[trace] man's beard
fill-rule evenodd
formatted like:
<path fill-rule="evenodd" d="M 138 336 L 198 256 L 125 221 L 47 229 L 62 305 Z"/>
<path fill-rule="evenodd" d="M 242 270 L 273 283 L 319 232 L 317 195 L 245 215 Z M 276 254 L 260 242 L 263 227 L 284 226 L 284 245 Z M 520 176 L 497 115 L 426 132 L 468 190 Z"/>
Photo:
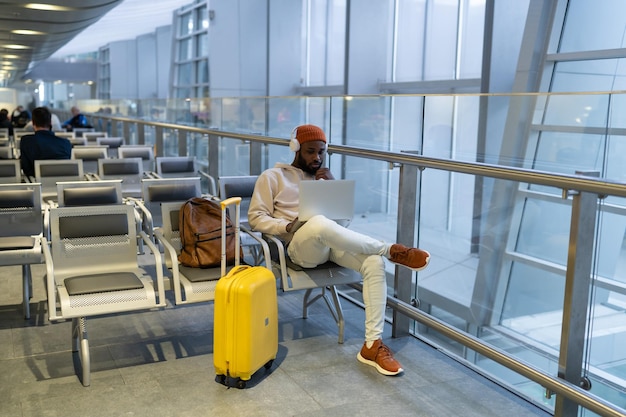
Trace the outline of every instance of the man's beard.
<path fill-rule="evenodd" d="M 303 171 L 312 175 L 315 175 L 317 171 L 321 166 L 321 164 L 317 167 L 312 167 L 306 164 L 306 162 L 303 157 L 299 154 L 298 153 L 297 163 L 299 168 L 303 170 Z"/>

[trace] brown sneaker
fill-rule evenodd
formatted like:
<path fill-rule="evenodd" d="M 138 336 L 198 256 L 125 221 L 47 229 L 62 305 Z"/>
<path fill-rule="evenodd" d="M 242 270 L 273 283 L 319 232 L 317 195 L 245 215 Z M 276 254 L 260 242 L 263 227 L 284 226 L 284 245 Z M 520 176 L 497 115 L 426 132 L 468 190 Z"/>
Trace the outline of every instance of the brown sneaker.
<path fill-rule="evenodd" d="M 396 243 L 391 246 L 389 260 L 393 263 L 404 266 L 412 270 L 417 271 L 423 270 L 428 265 L 430 258 L 429 252 L 416 248 L 410 248 L 404 245 Z"/>
<path fill-rule="evenodd" d="M 400 364 L 393 356 L 392 352 L 387 346 L 383 344 L 382 340 L 378 338 L 369 350 L 365 342 L 357 357 L 360 362 L 373 366 L 382 374 L 391 376 L 404 372 Z"/>

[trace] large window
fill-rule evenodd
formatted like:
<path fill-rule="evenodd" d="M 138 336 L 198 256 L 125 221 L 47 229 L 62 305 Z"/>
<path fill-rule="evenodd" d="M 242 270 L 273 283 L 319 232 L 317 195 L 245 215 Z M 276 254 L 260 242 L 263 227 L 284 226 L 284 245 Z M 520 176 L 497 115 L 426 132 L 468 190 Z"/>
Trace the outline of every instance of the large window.
<path fill-rule="evenodd" d="M 346 10 L 346 0 L 304 0 L 306 13 L 303 14 L 304 26 L 307 30 L 303 32 L 303 38 L 305 54 L 305 72 L 303 76 L 308 86 L 338 85 L 342 84 L 344 79 Z"/>
<path fill-rule="evenodd" d="M 209 87 L 208 64 L 208 35 L 209 23 L 207 2 L 203 1 L 181 8 L 178 12 L 175 22 L 176 27 L 174 31 L 177 35 L 174 44 L 176 53 L 173 68 L 174 73 L 172 89 L 172 96 L 178 98 L 188 98 L 201 97 L 197 94 L 204 94 L 208 96 Z"/>

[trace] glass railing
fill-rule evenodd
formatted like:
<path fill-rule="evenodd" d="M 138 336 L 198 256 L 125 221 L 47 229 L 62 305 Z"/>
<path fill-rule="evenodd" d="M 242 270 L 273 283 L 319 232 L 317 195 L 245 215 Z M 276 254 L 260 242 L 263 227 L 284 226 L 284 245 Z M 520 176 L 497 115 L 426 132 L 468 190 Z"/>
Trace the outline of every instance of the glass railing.
<path fill-rule="evenodd" d="M 155 146 L 157 155 L 194 154 L 213 176 L 257 174 L 278 162 L 290 163 L 294 155 L 286 148 L 293 127 L 307 122 L 325 129 L 330 142 L 328 164 L 336 177 L 357 179 L 356 214 L 350 227 L 384 240 L 417 245 L 432 252 L 431 266 L 416 275 L 388 265 L 390 294 L 456 330 L 498 350 L 535 370 L 562 379 L 610 407 L 626 407 L 626 351 L 622 347 L 626 334 L 626 123 L 621 116 L 626 100 L 625 94 L 598 93 L 584 94 L 474 95 L 229 98 L 181 100 L 91 101 L 78 103 L 95 125 L 115 136 L 125 136 L 127 144 L 148 143 Z M 400 335 L 404 330 L 439 346 L 538 405 L 558 415 L 567 415 L 577 404 L 557 391 L 444 333 L 412 320 L 407 324 L 397 318 L 393 323 Z M 587 416 L 606 413 L 586 404 L 581 414 Z"/>

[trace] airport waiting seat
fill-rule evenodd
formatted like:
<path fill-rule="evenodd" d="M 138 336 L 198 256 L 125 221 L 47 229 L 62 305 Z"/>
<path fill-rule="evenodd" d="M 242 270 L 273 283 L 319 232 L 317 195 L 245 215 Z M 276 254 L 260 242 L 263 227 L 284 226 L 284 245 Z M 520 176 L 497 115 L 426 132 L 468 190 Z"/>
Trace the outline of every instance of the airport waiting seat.
<path fill-rule="evenodd" d="M 75 135 L 74 132 L 60 131 L 62 132 L 54 132 L 55 136 L 65 138 L 71 141 L 72 143 L 72 139 L 75 139 Z M 81 144 L 86 144 L 86 142 L 83 138 L 79 138 L 81 139 Z"/>
<path fill-rule="evenodd" d="M 108 146 L 108 153 L 110 158 L 115 158 L 118 154 L 118 148 L 123 145 L 124 141 L 124 137 L 111 137 L 106 136 L 102 137 L 97 137 L 96 142 L 98 146 Z"/>
<path fill-rule="evenodd" d="M 0 266 L 10 266 L 21 265 L 22 269 L 23 293 L 23 309 L 25 318 L 30 319 L 30 309 L 29 302 L 32 292 L 32 279 L 31 264 L 39 264 L 43 262 L 43 257 L 41 245 L 41 238 L 43 234 L 43 224 L 41 190 L 40 184 L 26 183 L 19 184 L 0 184 L 0 244 Z"/>
<path fill-rule="evenodd" d="M 338 327 L 338 343 L 343 343 L 345 321 L 337 289 L 337 285 L 361 284 L 362 278 L 358 272 L 338 265 L 330 261 L 313 268 L 305 268 L 292 262 L 288 256 L 285 245 L 277 236 L 263 234 L 263 238 L 267 241 L 270 249 L 272 270 L 280 282 L 281 289 L 285 292 L 305 290 L 303 302 L 303 318 L 308 317 L 308 307 L 318 300 L 323 299 L 326 304 Z M 314 295 L 316 289 L 320 290 Z"/>
<path fill-rule="evenodd" d="M 99 159 L 97 172 L 99 180 L 122 179 L 122 189 L 124 197 L 128 197 L 141 198 L 142 189 L 141 182 L 144 177 L 144 173 L 142 160 L 138 157 L 132 158 Z"/>
<path fill-rule="evenodd" d="M 68 137 L 67 139 L 69 140 L 72 146 L 73 147 L 88 146 L 87 140 L 85 138 L 81 137 L 80 138 L 74 137 Z"/>
<path fill-rule="evenodd" d="M 192 156 L 161 156 L 156 158 L 156 175 L 163 178 L 195 177 L 199 175 L 208 181 L 208 195 L 217 196 L 216 182 L 214 178 L 207 173 L 198 169 L 196 158 Z"/>
<path fill-rule="evenodd" d="M 223 271 L 221 266 L 210 268 L 197 268 L 187 267 L 179 263 L 178 258 L 182 248 L 179 230 L 179 215 L 181 206 L 185 202 L 170 202 L 161 204 L 163 223 L 161 227 L 155 228 L 154 233 L 157 240 L 164 248 L 164 263 L 171 276 L 171 287 L 174 293 L 176 305 L 210 301 L 215 299 L 215 288 L 218 281 L 230 267 Z M 258 244 L 263 247 L 269 258 L 269 246 L 258 236 Z M 240 234 L 240 240 L 244 236 L 252 237 L 242 230 Z"/>
<path fill-rule="evenodd" d="M 124 199 L 122 179 L 114 180 L 82 181 L 57 182 L 57 198 L 56 207 L 70 207 L 100 205 L 117 204 L 131 204 Z M 142 232 L 142 218 L 140 213 L 136 212 L 137 233 L 138 237 L 139 253 L 144 253 L 143 242 L 139 232 Z M 45 230 L 49 231 L 49 211 L 45 211 L 44 222 Z"/>
<path fill-rule="evenodd" d="M 20 161 L 15 159 L 0 159 L 0 184 L 9 183 L 20 183 L 22 179 Z"/>
<path fill-rule="evenodd" d="M 166 306 L 163 277 L 161 254 L 144 232 L 139 232 L 143 241 L 150 249 L 156 269 L 152 277 L 141 266 L 138 255 L 135 209 L 129 204 L 99 206 L 59 207 L 50 209 L 50 239 L 42 238 L 42 244 L 46 268 L 46 287 L 48 295 L 48 311 L 50 322 L 72 319 L 72 348 L 77 353 L 82 370 L 80 374 L 83 386 L 89 386 L 91 364 L 86 325 L 87 317 L 157 308 Z"/>
<path fill-rule="evenodd" d="M 95 128 L 91 128 L 85 127 L 87 128 L 73 128 L 72 130 L 75 135 L 75 137 L 83 137 L 84 133 L 95 132 Z"/>
<path fill-rule="evenodd" d="M 6 146 L 0 146 L 0 160 L 7 160 L 14 159 L 14 150 L 13 148 L 10 144 Z"/>
<path fill-rule="evenodd" d="M 45 203 L 50 204 L 56 200 L 57 196 L 57 190 L 56 186 L 57 182 L 68 181 L 80 181 L 87 180 L 83 170 L 83 161 L 80 159 L 71 159 L 67 160 L 35 160 L 35 176 L 27 179 L 31 182 L 36 182 L 41 184 L 42 190 L 42 198 Z"/>
<path fill-rule="evenodd" d="M 261 234 L 257 232 L 251 232 L 248 222 L 248 210 L 250 202 L 258 176 L 223 176 L 219 178 L 220 199 L 223 200 L 233 197 L 241 197 L 240 207 L 241 213 L 241 227 L 248 232 L 241 235 L 241 243 L 243 248 L 247 248 L 253 260 L 253 265 L 260 265 L 263 261 L 257 237 L 262 238 Z M 256 237 L 249 236 L 254 233 Z"/>
<path fill-rule="evenodd" d="M 163 225 L 161 204 L 168 202 L 180 202 L 181 204 L 191 198 L 202 196 L 201 189 L 200 177 L 189 177 L 187 178 L 146 178 L 142 180 L 142 190 L 140 199 L 131 199 L 137 207 L 142 217 L 143 230 L 152 238 L 154 229 Z"/>
<path fill-rule="evenodd" d="M 108 132 L 98 131 L 94 131 L 90 132 L 83 132 L 81 136 L 83 138 L 87 141 L 88 144 L 93 145 L 97 145 L 97 138 L 103 137 L 107 137 L 108 136 Z"/>
<path fill-rule="evenodd" d="M 143 167 L 144 172 L 150 173 L 155 171 L 155 161 L 153 148 L 152 146 L 136 145 L 123 145 L 117 148 L 118 154 L 118 158 L 132 158 L 139 157 L 142 159 Z"/>
<path fill-rule="evenodd" d="M 79 181 L 57 182 L 57 207 L 69 207 L 114 204 L 124 204 L 122 189 L 122 180 L 103 180 L 99 181 Z"/>
<path fill-rule="evenodd" d="M 94 174 L 98 172 L 98 160 L 108 158 L 108 151 L 106 146 L 87 146 L 76 146 L 71 149 L 71 159 L 79 159 L 83 161 L 83 171 L 87 174 Z"/>

